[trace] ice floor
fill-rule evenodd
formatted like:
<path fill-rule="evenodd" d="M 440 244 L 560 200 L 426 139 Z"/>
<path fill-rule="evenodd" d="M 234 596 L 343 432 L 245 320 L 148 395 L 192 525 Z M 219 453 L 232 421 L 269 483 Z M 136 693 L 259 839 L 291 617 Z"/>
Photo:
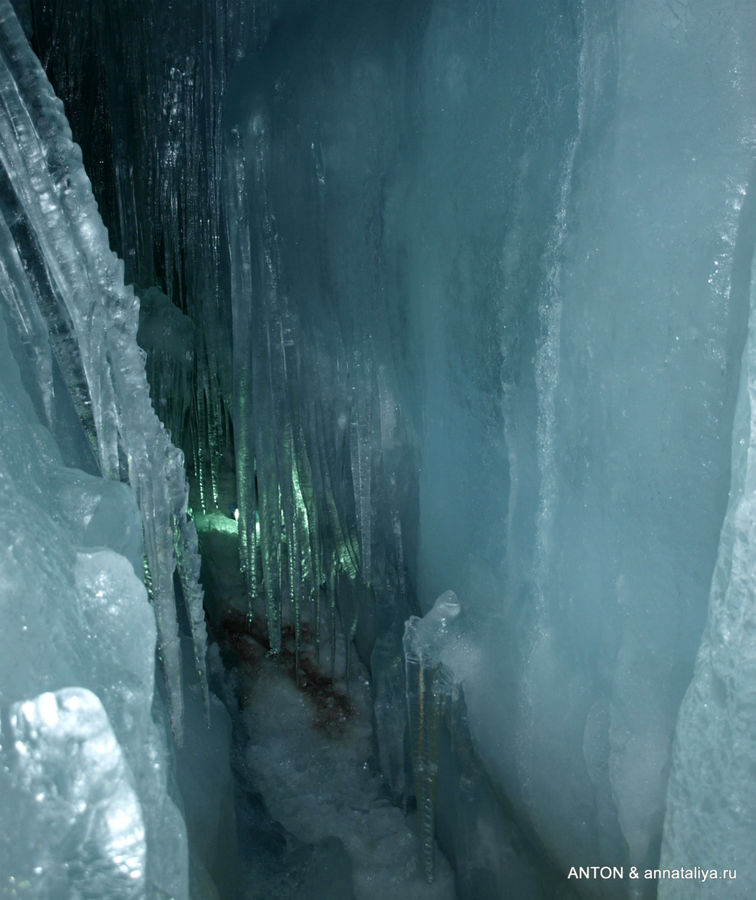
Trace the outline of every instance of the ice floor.
<path fill-rule="evenodd" d="M 412 821 L 388 800 L 379 776 L 371 770 L 370 686 L 364 672 L 355 673 L 351 685 L 349 712 L 345 717 L 334 703 L 334 719 L 324 718 L 322 705 L 314 701 L 309 693 L 297 689 L 289 674 L 274 660 L 266 657 L 253 675 L 246 677 L 244 715 L 251 739 L 245 754 L 254 781 L 264 797 L 272 816 L 299 838 L 315 844 L 332 835 L 340 839 L 351 857 L 355 900 L 385 900 L 392 897 L 425 900 L 454 900 L 453 874 L 445 858 L 437 850 L 435 883 L 426 884 L 420 871 L 417 838 Z"/>
<path fill-rule="evenodd" d="M 414 814 L 408 815 L 392 804 L 374 764 L 369 676 L 354 652 L 351 656 L 349 689 L 338 675 L 346 670 L 343 636 L 337 642 L 334 681 L 329 677 L 331 664 L 329 649 L 323 648 L 324 665 L 318 666 L 312 646 L 303 652 L 299 689 L 295 684 L 291 633 L 285 636 L 281 658 L 267 656 L 261 620 L 248 625 L 242 613 L 241 583 L 237 568 L 235 524 L 230 518 L 217 514 L 196 519 L 206 562 L 213 560 L 204 575 L 215 597 L 214 616 L 223 623 L 227 680 L 238 705 L 236 768 L 247 810 L 236 814 L 256 820 L 240 833 L 242 842 L 265 844 L 266 863 L 251 846 L 241 846 L 242 856 L 250 859 L 245 900 L 350 900 L 385 900 L 389 897 L 416 900 L 455 900 L 453 871 L 438 848 L 434 884 L 423 881 Z"/>

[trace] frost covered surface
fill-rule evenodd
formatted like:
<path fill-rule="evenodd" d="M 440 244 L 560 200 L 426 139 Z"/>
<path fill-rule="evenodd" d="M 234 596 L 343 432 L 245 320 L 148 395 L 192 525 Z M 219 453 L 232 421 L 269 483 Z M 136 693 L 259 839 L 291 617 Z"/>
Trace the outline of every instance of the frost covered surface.
<path fill-rule="evenodd" d="M 316 711 L 306 694 L 298 690 L 274 660 L 268 659 L 246 685 L 247 704 L 244 712 L 251 738 L 246 757 L 273 816 L 298 838 L 315 843 L 334 835 L 341 840 L 349 853 L 353 869 L 355 900 L 382 900 L 391 896 L 416 898 L 420 900 L 451 900 L 455 897 L 453 875 L 444 857 L 438 858 L 436 884 L 425 884 L 416 845 L 417 837 L 400 810 L 391 805 L 378 777 L 370 771 L 368 762 L 371 751 L 370 694 L 364 671 L 356 669 L 350 698 L 355 712 L 337 736 L 315 728 Z"/>

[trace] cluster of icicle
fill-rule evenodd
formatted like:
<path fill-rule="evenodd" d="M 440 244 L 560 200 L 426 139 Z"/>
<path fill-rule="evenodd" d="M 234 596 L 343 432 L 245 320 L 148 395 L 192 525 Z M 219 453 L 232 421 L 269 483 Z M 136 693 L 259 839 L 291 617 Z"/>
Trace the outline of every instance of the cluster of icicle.
<path fill-rule="evenodd" d="M 350 533 L 344 534 L 335 503 L 327 461 L 306 446 L 302 418 L 303 409 L 294 393 L 299 388 L 293 376 L 298 367 L 287 307 L 279 295 L 271 207 L 263 201 L 258 210 L 258 221 L 250 222 L 247 212 L 247 159 L 240 145 L 230 151 L 229 201 L 233 204 L 229 234 L 233 276 L 232 284 L 235 363 L 235 439 L 241 563 L 248 584 L 250 613 L 258 599 L 259 587 L 262 583 L 271 652 L 281 651 L 282 608 L 285 597 L 294 611 L 296 651 L 299 655 L 302 600 L 315 604 L 316 642 L 319 648 L 321 587 L 326 587 L 335 623 L 335 580 L 338 567 L 354 579 L 359 568 L 358 551 Z M 261 124 L 252 167 L 259 197 L 265 197 L 266 140 Z M 322 528 L 330 529 L 334 551 L 340 557 L 335 566 L 323 556 Z M 253 255 L 253 240 L 262 239 L 264 247 Z M 327 508 L 319 511 L 314 486 Z"/>
<path fill-rule="evenodd" d="M 297 302 L 290 303 L 279 282 L 287 277 L 276 249 L 275 206 L 279 196 L 267 190 L 268 134 L 260 133 L 257 147 L 236 148 L 256 172 L 240 196 L 235 178 L 227 192 L 221 170 L 228 153 L 221 117 L 230 69 L 244 52 L 264 46 L 277 5 L 273 0 L 186 0 L 180 18 L 163 0 L 145 0 L 136 18 L 131 0 L 60 0 L 55 4 L 30 0 L 35 37 L 50 79 L 71 110 L 73 131 L 88 153 L 86 160 L 112 240 L 126 262 L 126 277 L 141 286 L 157 286 L 195 324 L 190 372 L 161 353 L 148 355 L 150 383 L 157 412 L 192 465 L 201 513 L 220 507 L 219 475 L 234 432 L 242 565 L 248 577 L 250 609 L 261 603 L 266 612 L 271 649 L 280 651 L 282 623 L 289 607 L 299 645 L 304 604 L 309 605 L 319 649 L 321 605 L 330 611 L 332 659 L 337 618 L 348 636 L 354 633 L 361 607 L 355 592 L 374 584 L 374 570 L 398 572 L 399 591 L 404 597 L 402 532 L 398 509 L 383 510 L 377 477 L 392 490 L 393 471 L 379 451 L 391 438 L 396 407 L 384 368 L 376 363 L 369 339 L 363 335 L 357 351 L 349 353 L 336 335 L 329 356 L 314 349 L 318 341 L 299 320 Z M 389 563 L 372 559 L 375 522 L 385 523 L 394 538 Z M 317 395 L 333 398 L 331 408 L 314 409 L 307 398 Z M 313 178 L 324 187 L 322 163 L 315 152 Z M 169 46 L 149 36 L 171 32 Z M 226 234 L 231 239 L 231 266 L 226 262 Z M 245 259 L 254 261 L 254 273 L 242 269 Z"/>
<path fill-rule="evenodd" d="M 51 428 L 54 419 L 53 368 L 58 366 L 92 445 L 94 456 L 104 477 L 129 481 L 142 514 L 146 569 L 159 630 L 159 651 L 167 683 L 172 726 L 178 738 L 181 734 L 182 708 L 180 654 L 173 572 L 178 571 L 192 633 L 197 669 L 203 685 L 206 641 L 196 535 L 187 517 L 188 494 L 182 453 L 172 443 L 150 404 L 143 353 L 136 344 L 139 302 L 132 289 L 124 285 L 124 265 L 112 252 L 77 147 L 72 140 L 66 117 L 6 0 L 0 0 L 0 97 L 5 113 L 0 119 L 0 212 L 5 223 L 0 230 L 5 259 L 16 259 L 13 269 L 0 272 L 20 334 L 50 335 L 36 355 L 38 379 Z"/>
<path fill-rule="evenodd" d="M 378 502 L 390 494 L 375 495 L 375 474 L 383 444 L 389 445 L 395 406 L 383 374 L 371 359 L 369 349 L 346 355 L 334 326 L 332 356 L 326 359 L 281 286 L 286 277 L 279 253 L 273 192 L 269 188 L 270 138 L 264 112 L 254 116 L 247 134 L 233 133 L 236 145 L 227 146 L 227 195 L 232 276 L 236 469 L 242 567 L 246 574 L 251 610 L 259 601 L 265 608 L 271 652 L 281 650 L 282 613 L 291 609 L 298 657 L 304 604 L 315 625 L 315 645 L 320 650 L 321 604 L 325 601 L 331 627 L 331 657 L 337 617 L 347 639 L 347 654 L 361 612 L 360 599 L 374 587 L 373 532 Z M 396 513 L 392 520 L 400 562 L 394 567 L 401 573 L 402 530 Z M 327 398 L 327 402 L 312 403 L 312 396 Z"/>
<path fill-rule="evenodd" d="M 158 413 L 191 463 L 198 483 L 201 512 L 207 512 L 219 505 L 218 475 L 225 450 L 230 444 L 231 370 L 223 218 L 220 193 L 222 153 L 221 112 L 228 70 L 247 44 L 262 40 L 270 18 L 271 2 L 242 0 L 188 0 L 177 8 L 160 0 L 144 0 L 136 14 L 132 0 L 59 0 L 55 3 L 30 0 L 34 37 L 48 76 L 69 111 L 74 135 L 85 151 L 85 160 L 113 246 L 125 261 L 126 280 L 143 288 L 159 285 L 174 305 L 192 319 L 195 327 L 189 390 L 171 394 L 173 372 L 149 372 Z M 170 42 L 154 39 L 170 33 Z"/>

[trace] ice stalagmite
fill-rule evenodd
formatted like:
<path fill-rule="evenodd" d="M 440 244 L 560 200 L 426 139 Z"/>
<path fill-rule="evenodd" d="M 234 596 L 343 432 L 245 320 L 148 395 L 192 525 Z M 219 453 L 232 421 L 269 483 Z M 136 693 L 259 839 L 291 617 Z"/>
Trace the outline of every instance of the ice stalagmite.
<path fill-rule="evenodd" d="M 448 590 L 438 598 L 430 612 L 423 618 L 412 616 L 406 624 L 403 642 L 407 690 L 407 703 L 413 772 L 416 792 L 423 872 L 427 881 L 432 882 L 434 878 L 435 803 L 438 774 L 441 733 L 444 717 L 453 699 L 456 681 L 453 655 L 459 634 L 456 620 L 460 613 L 460 605 L 454 592 Z"/>

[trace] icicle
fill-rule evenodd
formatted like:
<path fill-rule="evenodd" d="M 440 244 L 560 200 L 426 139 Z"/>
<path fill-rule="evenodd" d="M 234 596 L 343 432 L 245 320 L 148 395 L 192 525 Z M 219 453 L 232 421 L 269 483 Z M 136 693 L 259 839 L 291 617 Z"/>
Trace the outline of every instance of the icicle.
<path fill-rule="evenodd" d="M 252 276 L 253 263 L 248 221 L 240 205 L 245 195 L 245 173 L 243 152 L 238 143 L 232 143 L 229 153 L 229 182 L 228 194 L 231 211 L 228 220 L 228 242 L 236 261 L 231 267 L 232 279 L 231 289 L 233 298 L 244 297 L 244 302 L 233 300 L 234 392 L 233 410 L 237 489 L 240 514 L 239 521 L 240 554 L 248 592 L 248 618 L 250 622 L 258 595 L 257 552 L 260 547 L 263 590 L 266 596 L 266 617 L 270 574 L 266 543 L 268 533 L 265 513 L 265 485 L 262 480 L 267 466 L 258 454 L 261 449 L 261 438 L 255 426 L 255 387 L 256 361 L 248 354 L 255 351 L 253 339 Z M 258 473 L 261 480 L 259 490 L 255 487 Z M 272 623 L 268 620 L 269 632 Z"/>
<path fill-rule="evenodd" d="M 326 505 L 328 522 L 336 548 L 335 564 L 353 581 L 357 580 L 360 569 L 359 550 L 349 531 L 345 532 L 342 528 L 341 518 L 338 511 L 331 484 L 330 474 L 325 466 L 323 470 L 324 482 L 324 495 L 323 499 Z"/>
<path fill-rule="evenodd" d="M 187 519 L 174 516 L 173 522 L 174 540 L 174 547 L 187 617 L 189 621 L 194 653 L 195 668 L 201 688 L 206 716 L 209 724 L 209 692 L 205 661 L 207 646 L 204 609 L 204 593 L 199 580 L 201 562 L 196 531 L 193 524 Z"/>
<path fill-rule="evenodd" d="M 260 489 L 260 536 L 267 625 L 270 650 L 274 655 L 280 653 L 281 645 L 280 561 L 281 557 L 281 528 L 278 486 L 274 478 L 270 479 L 266 477 L 269 467 L 269 461 L 264 461 L 264 454 L 257 454 Z M 262 439 L 260 446 L 266 450 L 267 441 Z"/>
<path fill-rule="evenodd" d="M 355 376 L 357 384 L 352 387 L 353 397 L 350 443 L 351 468 L 355 505 L 359 527 L 362 571 L 363 580 L 368 587 L 371 583 L 372 519 L 371 489 L 372 475 L 372 416 L 369 402 L 370 394 L 370 368 L 365 366 L 366 372 L 364 379 L 358 379 L 357 375 L 362 373 L 363 367 L 360 356 L 356 353 Z"/>
<path fill-rule="evenodd" d="M 281 443 L 279 455 L 280 470 L 280 478 L 279 483 L 280 493 L 281 513 L 283 524 L 283 532 L 287 548 L 286 573 L 288 599 L 293 609 L 298 589 L 295 573 L 297 552 L 296 547 L 295 524 L 295 505 L 293 483 L 293 473 L 294 463 L 292 451 L 291 431 L 287 424 L 281 437 Z"/>
<path fill-rule="evenodd" d="M 309 552 L 310 578 L 310 598 L 314 605 L 316 658 L 320 662 L 321 644 L 321 597 L 325 593 L 327 602 L 327 583 L 324 559 L 324 538 L 320 531 L 328 517 L 321 515 L 318 506 L 322 496 L 321 488 L 323 481 L 320 469 L 320 458 L 316 448 L 312 456 L 308 453 L 302 429 L 297 434 L 298 481 L 307 518 L 306 524 L 308 535 L 307 545 Z M 317 491 L 315 485 L 316 481 L 318 485 Z"/>
<path fill-rule="evenodd" d="M 251 622 L 257 597 L 257 551 L 258 545 L 257 504 L 255 488 L 255 462 L 249 446 L 247 422 L 248 410 L 248 391 L 245 385 L 237 402 L 241 420 L 246 426 L 239 429 L 236 447 L 236 468 L 239 533 L 240 565 L 245 577 L 248 597 L 247 610 L 247 619 Z"/>
<path fill-rule="evenodd" d="M 336 565 L 334 560 L 329 573 L 328 594 L 330 618 L 330 674 L 331 680 L 335 680 L 336 646 L 336 627 L 337 621 L 336 592 Z"/>
<path fill-rule="evenodd" d="M 294 615 L 295 645 L 295 683 L 299 685 L 301 642 L 301 605 L 300 598 L 301 596 L 299 584 L 296 584 L 294 591 Z M 296 548 L 289 550 L 293 556 L 297 553 Z"/>
<path fill-rule="evenodd" d="M 396 560 L 397 580 L 397 587 L 400 600 L 406 603 L 407 593 L 404 553 L 404 546 L 400 516 L 398 510 L 392 506 L 391 511 L 392 530 L 394 539 L 394 548 Z M 392 488 L 395 487 L 395 476 L 391 477 Z"/>
<path fill-rule="evenodd" d="M 315 589 L 313 597 L 315 622 L 315 639 L 316 661 L 319 665 L 320 662 L 321 646 L 321 607 L 320 596 L 322 588 L 319 586 Z"/>
<path fill-rule="evenodd" d="M 204 516 L 208 511 L 205 482 L 205 475 L 206 469 L 205 462 L 206 458 L 205 447 L 205 429 L 206 419 L 204 401 L 204 394 L 201 384 L 198 384 L 195 401 L 196 444 L 195 457 L 196 461 L 195 472 L 200 503 L 200 510 Z"/>
<path fill-rule="evenodd" d="M 318 515 L 313 492 L 311 467 L 301 427 L 295 430 L 294 463 L 292 472 L 299 546 L 301 555 L 300 559 L 301 577 L 304 584 L 308 586 L 307 592 L 311 599 L 321 583 L 322 574 L 313 545 L 317 540 Z"/>
<path fill-rule="evenodd" d="M 351 666 L 353 643 L 357 628 L 359 613 L 359 605 L 355 603 L 353 610 L 351 622 L 348 629 L 345 629 L 345 685 L 347 693 L 349 693 L 351 674 Z"/>
<path fill-rule="evenodd" d="M 302 636 L 301 632 L 302 618 L 302 587 L 301 568 L 300 547 L 297 528 L 295 520 L 290 530 L 290 538 L 291 542 L 289 546 L 290 564 L 290 577 L 293 583 L 292 594 L 294 617 L 295 639 L 295 671 L 296 683 L 299 684 L 299 668 Z"/>
<path fill-rule="evenodd" d="M 211 411 L 209 432 L 210 436 L 210 472 L 211 488 L 214 508 L 218 508 L 220 501 L 220 496 L 218 484 L 224 445 L 222 426 L 220 415 L 221 411 L 221 399 L 217 387 L 216 380 L 211 373 L 210 384 L 210 407 Z"/>
<path fill-rule="evenodd" d="M 431 611 L 423 618 L 413 616 L 406 622 L 403 643 L 405 659 L 406 693 L 412 762 L 418 813 L 423 871 L 427 882 L 434 881 L 434 863 L 435 801 L 442 724 L 456 684 L 452 670 L 443 662 L 442 655 L 450 642 L 452 625 L 461 610 L 455 594 L 448 590 L 437 599 Z"/>
<path fill-rule="evenodd" d="M 192 437 L 191 441 L 193 473 L 199 489 L 200 511 L 205 514 L 199 479 L 200 466 L 199 451 L 199 439 L 196 437 L 197 433 L 196 421 L 192 421 L 191 432 Z"/>
<path fill-rule="evenodd" d="M 132 471 L 131 476 L 132 485 L 136 485 L 137 500 L 143 515 L 143 534 L 146 559 L 151 579 L 151 592 L 158 630 L 158 657 L 165 676 L 168 696 L 168 707 L 173 733 L 180 744 L 182 739 L 183 698 L 181 688 L 181 658 L 173 581 L 176 562 L 174 552 L 166 483 L 155 477 L 155 471 L 143 472 Z"/>
<path fill-rule="evenodd" d="M 425 669 L 421 657 L 412 656 L 410 652 L 405 651 L 408 711 L 411 742 L 411 751 L 420 835 L 423 873 L 427 882 L 432 883 L 434 879 L 435 797 L 437 781 L 441 726 L 444 710 L 444 695 L 436 689 L 435 681 L 439 669 Z"/>

